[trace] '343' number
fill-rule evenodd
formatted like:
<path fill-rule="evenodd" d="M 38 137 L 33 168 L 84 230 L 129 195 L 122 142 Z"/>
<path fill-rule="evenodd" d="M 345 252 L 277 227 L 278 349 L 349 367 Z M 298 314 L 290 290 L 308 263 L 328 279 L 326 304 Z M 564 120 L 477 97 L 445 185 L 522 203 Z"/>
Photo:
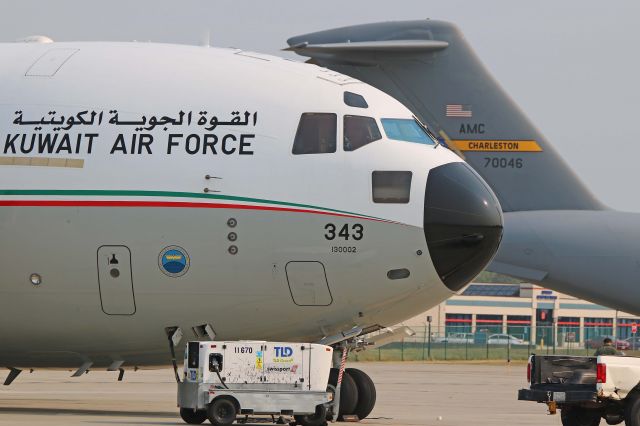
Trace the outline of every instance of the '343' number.
<path fill-rule="evenodd" d="M 349 224 L 345 224 L 338 230 L 337 226 L 331 223 L 326 224 L 324 228 L 326 232 L 324 236 L 328 240 L 333 240 L 337 238 L 341 238 L 345 240 L 349 240 L 351 238 L 357 241 L 361 240 L 363 237 L 363 226 L 360 224 L 355 224 L 349 227 Z"/>

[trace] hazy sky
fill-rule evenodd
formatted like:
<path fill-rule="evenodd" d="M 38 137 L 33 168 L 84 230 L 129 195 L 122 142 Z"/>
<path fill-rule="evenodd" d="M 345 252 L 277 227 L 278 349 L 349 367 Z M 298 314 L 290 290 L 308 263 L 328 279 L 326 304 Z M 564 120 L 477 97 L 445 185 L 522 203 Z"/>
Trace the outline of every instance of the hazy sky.
<path fill-rule="evenodd" d="M 130 40 L 200 44 L 206 31 L 210 30 L 212 46 L 230 46 L 293 57 L 280 51 L 288 37 L 312 31 L 346 25 L 378 21 L 428 18 L 449 20 L 457 23 L 479 55 L 501 83 L 557 148 L 560 153 L 600 199 L 613 208 L 640 212 L 640 192 L 637 188 L 640 181 L 640 142 L 636 140 L 636 126 L 640 126 L 640 26 L 636 23 L 640 17 L 640 2 L 636 0 L 595 1 L 555 0 L 520 1 L 510 0 L 432 0 L 302 1 L 252 1 L 248 0 L 214 1 L 58 0 L 54 1 L 0 0 L 0 41 L 11 41 L 28 35 L 43 34 L 59 41 L 78 40 Z"/>

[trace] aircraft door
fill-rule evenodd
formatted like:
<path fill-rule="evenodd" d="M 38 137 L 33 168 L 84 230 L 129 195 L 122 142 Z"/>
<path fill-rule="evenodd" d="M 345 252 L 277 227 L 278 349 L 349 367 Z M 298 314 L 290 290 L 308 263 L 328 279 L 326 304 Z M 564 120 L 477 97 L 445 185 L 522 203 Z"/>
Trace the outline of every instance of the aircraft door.
<path fill-rule="evenodd" d="M 104 313 L 110 315 L 133 315 L 136 310 L 132 278 L 131 261 L 131 253 L 127 246 L 101 246 L 98 250 L 97 257 L 99 286 L 101 305 Z"/>
<path fill-rule="evenodd" d="M 333 300 L 329 287 L 324 266 L 321 262 L 313 261 L 293 261 L 286 264 L 286 274 L 291 295 L 294 303 L 300 306 L 327 306 L 331 304 Z"/>

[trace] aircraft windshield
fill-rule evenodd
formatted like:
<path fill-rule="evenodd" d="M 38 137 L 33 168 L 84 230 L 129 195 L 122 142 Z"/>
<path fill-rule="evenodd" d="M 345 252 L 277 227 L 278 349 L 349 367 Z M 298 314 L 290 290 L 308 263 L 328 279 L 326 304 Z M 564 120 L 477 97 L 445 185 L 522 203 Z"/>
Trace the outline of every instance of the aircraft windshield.
<path fill-rule="evenodd" d="M 425 144 L 430 145 L 434 145 L 438 142 L 426 132 L 427 131 L 414 119 L 400 119 L 382 118 L 381 120 L 385 133 L 389 139 Z"/>

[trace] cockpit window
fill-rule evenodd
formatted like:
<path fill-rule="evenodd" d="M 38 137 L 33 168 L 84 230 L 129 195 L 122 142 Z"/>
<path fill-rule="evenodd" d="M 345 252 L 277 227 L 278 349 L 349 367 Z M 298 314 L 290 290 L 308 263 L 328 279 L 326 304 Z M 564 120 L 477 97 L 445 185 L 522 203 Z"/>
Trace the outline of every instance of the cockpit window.
<path fill-rule="evenodd" d="M 337 115 L 332 113 L 303 113 L 299 123 L 294 142 L 292 153 L 300 155 L 303 154 L 311 154 L 332 153 L 336 152 L 337 140 Z"/>
<path fill-rule="evenodd" d="M 350 115 L 344 115 L 344 151 L 353 151 L 366 145 L 382 138 L 382 136 L 375 120 L 370 117 Z"/>
<path fill-rule="evenodd" d="M 363 96 L 352 92 L 344 91 L 344 103 L 349 106 L 353 107 L 362 108 L 368 108 L 368 104 Z"/>
<path fill-rule="evenodd" d="M 381 123 L 388 138 L 395 140 L 419 143 L 430 145 L 435 145 L 436 143 L 420 125 L 415 119 L 400 119 L 382 118 Z"/>

